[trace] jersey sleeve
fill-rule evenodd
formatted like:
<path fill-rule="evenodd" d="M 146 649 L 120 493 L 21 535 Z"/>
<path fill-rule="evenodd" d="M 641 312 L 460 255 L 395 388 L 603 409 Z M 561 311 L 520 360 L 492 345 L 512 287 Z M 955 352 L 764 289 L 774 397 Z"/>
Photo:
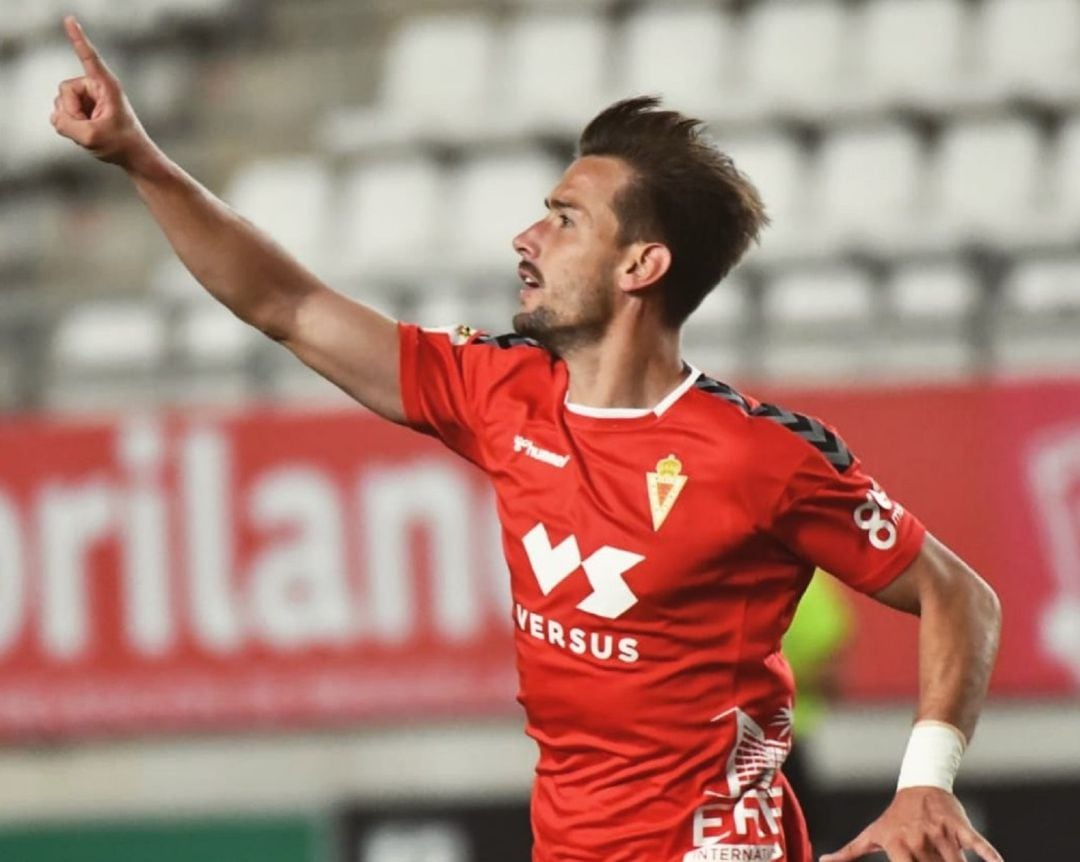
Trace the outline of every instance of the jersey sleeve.
<path fill-rule="evenodd" d="M 488 351 L 469 349 L 473 333 L 466 327 L 439 329 L 425 329 L 412 324 L 399 324 L 400 348 L 399 372 L 402 401 L 407 424 L 415 430 L 438 438 L 452 450 L 480 467 L 484 468 L 484 453 L 480 433 L 482 407 L 480 394 L 483 390 L 483 355 Z"/>
<path fill-rule="evenodd" d="M 807 447 L 809 451 L 790 477 L 773 516 L 772 533 L 798 557 L 829 572 L 858 591 L 870 594 L 882 589 L 903 573 L 919 553 L 925 536 L 924 526 L 900 504 L 892 500 L 863 470 L 857 459 L 852 458 L 842 470 L 815 448 Z"/>

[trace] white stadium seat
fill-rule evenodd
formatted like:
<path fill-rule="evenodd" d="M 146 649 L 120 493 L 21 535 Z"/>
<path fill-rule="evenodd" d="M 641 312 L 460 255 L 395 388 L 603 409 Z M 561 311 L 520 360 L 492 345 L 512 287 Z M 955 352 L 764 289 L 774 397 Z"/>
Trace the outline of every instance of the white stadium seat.
<path fill-rule="evenodd" d="M 941 230 L 958 241 L 977 239 L 998 242 L 1022 242 L 1027 238 L 1034 220 L 1046 206 L 1043 183 L 1045 158 L 1043 145 L 1036 128 L 1020 118 L 973 120 L 957 124 L 947 130 L 941 142 L 935 170 L 938 186 L 938 215 Z"/>
<path fill-rule="evenodd" d="M 14 62 L 10 79 L 10 101 L 4 109 L 11 117 L 8 133 L 7 153 L 15 169 L 42 167 L 53 161 L 80 156 L 74 143 L 58 136 L 49 121 L 59 83 L 80 74 L 79 62 L 67 47 L 58 43 L 29 52 Z"/>
<path fill-rule="evenodd" d="M 819 234 L 835 244 L 848 245 L 895 246 L 920 215 L 924 185 L 924 161 L 920 142 L 909 128 L 898 123 L 839 128 L 823 142 L 817 166 L 817 180 L 811 200 L 815 203 L 814 224 Z"/>
<path fill-rule="evenodd" d="M 1054 164 L 1054 174 L 1049 186 L 1053 195 L 1052 212 L 1048 229 L 1052 226 L 1061 232 L 1067 240 L 1075 235 L 1080 226 L 1080 114 L 1075 114 L 1065 123 L 1058 138 Z"/>
<path fill-rule="evenodd" d="M 478 12 L 420 14 L 402 17 L 397 29 L 388 37 L 375 102 L 371 106 L 334 109 L 327 115 L 319 134 L 324 147 L 334 152 L 351 153 L 374 150 L 399 152 L 402 147 L 421 142 L 471 141 L 494 132 L 500 119 L 491 108 L 498 91 L 498 32 L 492 17 Z"/>
<path fill-rule="evenodd" d="M 896 102 L 917 104 L 948 99 L 964 76 L 964 50 L 970 6 L 962 0 L 870 0 L 863 13 L 860 36 L 856 41 L 858 54 L 858 73 L 855 78 L 869 104 L 884 99 Z"/>
<path fill-rule="evenodd" d="M 724 136 L 719 141 L 720 148 L 731 156 L 737 168 L 749 178 L 759 190 L 772 223 L 764 234 L 761 254 L 782 256 L 801 242 L 806 211 L 807 173 L 805 156 L 798 142 L 786 134 L 763 132 Z"/>
<path fill-rule="evenodd" d="M 688 113 L 708 113 L 716 107 L 722 93 L 730 84 L 735 43 L 732 21 L 726 11 L 713 5 L 675 5 L 655 0 L 631 14 L 624 23 L 617 53 L 622 65 L 619 88 L 626 94 L 661 94 L 669 104 Z"/>
<path fill-rule="evenodd" d="M 873 319 L 875 307 L 872 283 L 863 270 L 849 267 L 838 266 L 812 270 L 796 270 L 779 275 L 768 284 L 764 295 L 763 310 L 766 321 L 777 327 L 801 329 L 838 325 L 846 327 L 852 325 L 867 324 Z"/>
<path fill-rule="evenodd" d="M 559 132 L 576 133 L 585 121 L 601 108 L 610 91 L 607 79 L 609 27 L 598 13 L 557 11 L 525 12 L 513 17 L 501 41 L 500 70 L 495 79 L 499 87 L 497 112 L 499 122 L 523 123 L 528 129 L 546 133 Z"/>
<path fill-rule="evenodd" d="M 84 302 L 67 310 L 55 328 L 50 346 L 50 366 L 45 375 L 44 404 L 53 411 L 114 411 L 160 403 L 169 400 L 169 389 L 164 378 L 168 331 L 161 311 L 156 304 L 131 300 L 99 301 Z"/>
<path fill-rule="evenodd" d="M 750 302 L 748 284 L 737 274 L 731 274 L 718 284 L 705 298 L 689 319 L 687 326 L 697 334 L 707 337 L 723 331 L 738 329 L 747 323 L 750 313 Z"/>
<path fill-rule="evenodd" d="M 419 156 L 368 160 L 352 170 L 344 185 L 342 204 L 337 217 L 334 270 L 352 280 L 370 276 L 379 279 L 394 279 L 425 274 L 429 266 L 439 259 L 442 248 L 440 231 L 444 209 L 453 204 L 446 199 L 442 174 L 435 160 Z"/>
<path fill-rule="evenodd" d="M 53 354 L 55 362 L 76 372 L 115 370 L 131 367 L 147 368 L 158 363 L 164 355 L 166 340 L 165 324 L 156 306 L 132 301 L 102 301 L 85 303 L 70 309 L 59 323 L 54 335 Z"/>
<path fill-rule="evenodd" d="M 849 20 L 843 4 L 834 0 L 765 0 L 752 6 L 748 16 L 742 61 L 747 93 L 762 110 L 781 111 L 825 110 L 834 102 L 838 88 L 844 83 L 845 64 L 849 57 L 847 39 Z"/>
<path fill-rule="evenodd" d="M 263 159 L 247 163 L 234 175 L 223 196 L 239 212 L 254 223 L 307 265 L 319 271 L 326 263 L 328 217 L 332 192 L 332 183 L 328 170 L 322 161 L 314 157 L 300 156 L 289 158 Z"/>
<path fill-rule="evenodd" d="M 452 231 L 448 257 L 467 273 L 482 275 L 503 274 L 513 279 L 516 261 L 511 238 L 545 215 L 543 203 L 560 176 L 562 167 L 555 159 L 539 152 L 524 152 L 477 157 L 461 166 L 451 180 L 451 189 L 448 195 L 452 211 L 447 219 Z"/>
<path fill-rule="evenodd" d="M 475 119 L 484 112 L 490 98 L 494 67 L 495 29 L 489 16 L 463 13 L 406 17 L 389 42 L 381 79 L 380 106 L 385 113 L 431 125 L 449 124 L 459 126 Z"/>
<path fill-rule="evenodd" d="M 1080 370 L 1080 280 L 1080 257 L 1074 256 L 1035 258 L 1022 261 L 1010 272 L 1004 283 L 996 323 L 996 343 L 1000 371 L 1013 374 L 1059 374 L 1066 370 Z"/>
<path fill-rule="evenodd" d="M 3 13 L 0 17 L 0 38 L 19 39 L 52 27 L 63 13 L 59 9 L 60 4 L 52 0 L 4 0 Z"/>
<path fill-rule="evenodd" d="M 885 283 L 886 299 L 890 312 L 901 322 L 923 323 L 928 322 L 954 322 L 966 319 L 977 307 L 981 296 L 980 283 L 970 266 L 954 262 L 908 264 L 894 271 Z"/>
<path fill-rule="evenodd" d="M 1008 311 L 1028 316 L 1044 316 L 1051 317 L 1063 313 L 1080 314 L 1080 257 L 1034 259 L 1022 263 L 1015 268 L 1005 282 L 1003 300 Z M 1080 352 L 1080 331 L 1076 338 L 1078 354 Z"/>
<path fill-rule="evenodd" d="M 1074 0 L 987 0 L 982 5 L 977 26 L 977 52 L 980 74 L 993 89 L 1012 95 L 1075 96 L 1080 90 L 1080 5 Z"/>
<path fill-rule="evenodd" d="M 219 302 L 211 301 L 192 303 L 184 310 L 180 319 L 177 334 L 177 346 L 187 362 L 194 365 L 239 363 L 244 360 L 258 340 L 258 333 L 253 327 L 241 321 Z"/>

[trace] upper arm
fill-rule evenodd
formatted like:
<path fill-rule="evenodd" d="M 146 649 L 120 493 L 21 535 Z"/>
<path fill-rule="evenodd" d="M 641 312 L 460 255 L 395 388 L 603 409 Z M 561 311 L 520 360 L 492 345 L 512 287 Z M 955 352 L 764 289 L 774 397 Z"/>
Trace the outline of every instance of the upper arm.
<path fill-rule="evenodd" d="M 300 360 L 368 408 L 391 421 L 402 423 L 406 420 L 402 403 L 399 366 L 399 334 L 396 322 L 373 309 L 319 284 L 306 292 L 294 305 L 275 337 L 293 352 Z"/>
<path fill-rule="evenodd" d="M 996 595 L 986 582 L 955 553 L 929 533 L 926 533 L 920 552 L 903 572 L 889 584 L 872 595 L 874 599 L 893 608 L 914 614 L 920 614 L 926 603 L 936 601 L 943 604 L 968 601 L 973 595 L 993 611 L 997 605 Z"/>

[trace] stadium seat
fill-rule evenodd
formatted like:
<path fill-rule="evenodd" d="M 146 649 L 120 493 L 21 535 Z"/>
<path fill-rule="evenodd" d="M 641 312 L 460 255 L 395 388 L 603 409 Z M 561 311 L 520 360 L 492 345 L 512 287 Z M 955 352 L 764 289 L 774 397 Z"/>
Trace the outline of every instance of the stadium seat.
<path fill-rule="evenodd" d="M 490 326 L 483 326 L 476 320 L 476 312 L 482 308 L 483 303 L 470 302 L 462 293 L 460 286 L 446 281 L 425 283 L 419 292 L 410 320 L 425 327 L 444 327 L 465 324 L 474 328 L 491 330 Z M 509 317 L 495 327 L 495 332 L 509 331 Z"/>
<path fill-rule="evenodd" d="M 746 361 L 745 344 L 750 336 L 752 317 L 752 305 L 749 286 L 738 272 L 725 278 L 705 299 L 687 320 L 682 333 L 683 350 L 690 361 L 708 373 L 719 375 L 720 379 L 727 379 L 744 372 Z"/>
<path fill-rule="evenodd" d="M 910 322 L 918 325 L 952 323 L 965 320 L 978 306 L 982 293 L 980 284 L 973 270 L 965 264 L 954 262 L 911 263 L 895 270 L 885 281 L 885 299 L 890 312 L 899 322 Z"/>
<path fill-rule="evenodd" d="M 878 376 L 878 356 L 861 333 L 853 333 L 843 338 L 778 338 L 768 334 L 763 343 L 758 367 L 750 370 L 749 375 L 754 379 L 773 380 L 781 384 L 840 385 Z"/>
<path fill-rule="evenodd" d="M 1003 291 L 1004 309 L 1006 313 L 1052 318 L 1062 314 L 1080 315 L 1080 258 L 1071 256 L 1058 258 L 1033 259 L 1020 263 L 1006 280 Z M 1077 336 L 1077 348 L 1080 352 L 1080 335 Z"/>
<path fill-rule="evenodd" d="M 824 141 L 818 159 L 814 192 L 810 197 L 814 207 L 813 222 L 817 234 L 830 246 L 848 247 L 895 248 L 904 244 L 904 238 L 920 215 L 924 189 L 924 160 L 920 142 L 909 128 L 898 123 L 839 128 Z"/>
<path fill-rule="evenodd" d="M 540 133 L 576 134 L 586 120 L 595 114 L 605 103 L 611 88 L 607 79 L 609 28 L 602 16 L 585 11 L 572 13 L 564 11 L 526 11 L 514 17 L 500 40 L 499 71 L 494 77 L 499 89 L 493 122 Z"/>
<path fill-rule="evenodd" d="M 190 366 L 204 365 L 239 364 L 245 360 L 258 340 L 258 332 L 252 327 L 242 322 L 221 304 L 204 294 L 206 301 L 192 302 L 182 312 L 177 326 L 176 342 L 181 356 Z"/>
<path fill-rule="evenodd" d="M 328 218 L 332 192 L 332 181 L 326 166 L 317 158 L 306 156 L 256 160 L 245 165 L 233 176 L 224 193 L 224 198 L 239 212 L 266 232 L 306 265 L 318 271 L 326 266 Z"/>
<path fill-rule="evenodd" d="M 845 63 L 850 57 L 846 38 L 849 20 L 843 4 L 834 0 L 801 0 L 797 3 L 786 0 L 764 0 L 751 7 L 748 14 L 741 67 L 745 70 L 745 87 L 749 96 L 763 112 L 818 112 L 827 110 L 837 99 L 837 93 L 845 81 Z"/>
<path fill-rule="evenodd" d="M 807 173 L 805 156 L 798 142 L 790 136 L 777 132 L 749 132 L 722 136 L 719 141 L 720 148 L 732 157 L 737 168 L 749 177 L 759 190 L 772 223 L 764 233 L 761 250 L 755 251 L 755 255 L 782 257 L 799 250 L 805 239 L 803 231 L 806 206 Z"/>
<path fill-rule="evenodd" d="M 54 334 L 52 354 L 56 364 L 75 372 L 117 370 L 134 367 L 147 368 L 158 364 L 164 355 L 166 344 L 166 327 L 158 308 L 154 305 L 132 301 L 85 302 L 70 309 L 61 320 Z"/>
<path fill-rule="evenodd" d="M 1053 163 L 1054 167 L 1052 180 L 1049 184 L 1052 195 L 1051 211 L 1046 228 L 1048 237 L 1070 242 L 1080 228 L 1080 114 L 1075 114 L 1064 123 L 1057 140 Z"/>
<path fill-rule="evenodd" d="M 10 166 L 16 170 L 43 168 L 51 162 L 79 157 L 78 147 L 56 134 L 49 121 L 54 99 L 60 82 L 80 74 L 79 62 L 65 45 L 56 44 L 31 51 L 15 61 L 10 80 L 10 101 L 5 108 L 10 117 L 7 148 Z"/>
<path fill-rule="evenodd" d="M 349 153 L 373 149 L 394 149 L 417 142 L 470 140 L 490 134 L 497 119 L 491 107 L 497 88 L 497 31 L 491 16 L 470 12 L 405 15 L 388 40 L 375 103 L 366 107 L 335 110 L 329 115 L 320 133 L 324 146 L 333 151 Z"/>
<path fill-rule="evenodd" d="M 864 11 L 856 43 L 858 72 L 853 77 L 865 103 L 874 106 L 884 100 L 894 103 L 920 105 L 938 105 L 958 96 L 957 89 L 965 79 L 964 49 L 968 28 L 969 6 L 962 0 L 870 0 Z"/>
<path fill-rule="evenodd" d="M 744 327 L 749 319 L 751 307 L 748 284 L 737 274 L 731 274 L 719 283 L 705 298 L 697 310 L 693 312 L 687 323 L 687 331 L 692 335 L 702 335 L 706 340 L 719 333 Z"/>
<path fill-rule="evenodd" d="M 0 40 L 19 40 L 55 25 L 58 14 L 57 4 L 48 0 L 4 0 L 3 13 L 0 17 Z"/>
<path fill-rule="evenodd" d="M 494 74 L 495 29 L 491 20 L 485 15 L 463 13 L 408 17 L 390 40 L 382 73 L 379 107 L 396 121 L 416 124 L 422 128 L 449 129 L 480 122 L 490 103 Z"/>
<path fill-rule="evenodd" d="M 817 328 L 847 328 L 853 325 L 867 324 L 873 320 L 875 309 L 873 286 L 865 272 L 857 268 L 842 266 L 830 266 L 819 269 L 797 269 L 777 275 L 767 286 L 763 300 L 763 309 L 766 325 L 778 329 L 811 330 Z"/>
<path fill-rule="evenodd" d="M 451 204 L 446 198 L 442 173 L 434 160 L 418 156 L 389 159 L 373 159 L 360 163 L 347 176 L 336 226 L 335 258 L 331 271 L 342 274 L 350 284 L 369 276 L 378 280 L 393 280 L 424 275 L 442 258 L 441 229 L 444 208 Z"/>
<path fill-rule="evenodd" d="M 688 113 L 708 115 L 723 108 L 718 103 L 724 89 L 730 85 L 735 44 L 732 22 L 726 11 L 711 5 L 676 6 L 655 0 L 630 14 L 624 23 L 619 38 L 616 55 L 621 61 L 620 89 L 625 95 L 650 93 L 663 95 L 666 102 Z"/>
<path fill-rule="evenodd" d="M 1038 219 L 1047 207 L 1044 191 L 1045 148 L 1036 128 L 1019 117 L 1004 117 L 958 123 L 946 131 L 940 144 L 934 171 L 938 186 L 937 215 L 935 222 L 926 226 L 941 237 L 958 242 L 976 240 L 1013 244 L 1027 241 Z"/>
<path fill-rule="evenodd" d="M 1080 371 L 1080 291 L 1080 257 L 1073 254 L 1067 256 L 1024 259 L 1009 273 L 1002 287 L 1002 294 L 995 322 L 995 346 L 999 371 L 1008 374 L 1042 374 Z"/>
<path fill-rule="evenodd" d="M 1018 95 L 1056 99 L 1074 97 L 1080 93 L 1080 4 L 1073 0 L 987 0 L 981 6 L 976 26 L 979 73 L 991 90 L 1006 96 Z"/>
<path fill-rule="evenodd" d="M 465 163 L 450 178 L 449 200 L 452 214 L 447 220 L 451 230 L 449 259 L 469 275 L 514 277 L 516 258 L 512 248 L 512 238 L 544 215 L 543 203 L 560 175 L 562 167 L 556 160 L 540 152 L 524 151 L 478 157 Z"/>
<path fill-rule="evenodd" d="M 62 202 L 47 192 L 36 189 L 28 193 L 0 195 L 0 266 L 31 268 L 38 266 L 46 259 L 62 234 L 65 220 L 65 208 Z"/>
<path fill-rule="evenodd" d="M 11 130 L 13 123 L 13 117 L 10 111 L 0 112 L 0 166 L 5 165 L 9 157 Z M 6 104 L 10 104 L 12 100 L 13 76 L 13 64 L 4 60 L 0 59 L 0 98 Z M 0 34 L 0 39 L 4 38 Z"/>

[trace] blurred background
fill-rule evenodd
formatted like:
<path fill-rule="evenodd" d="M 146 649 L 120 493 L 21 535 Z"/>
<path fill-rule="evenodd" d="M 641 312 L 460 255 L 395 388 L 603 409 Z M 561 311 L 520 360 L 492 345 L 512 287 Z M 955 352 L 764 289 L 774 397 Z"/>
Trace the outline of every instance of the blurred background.
<path fill-rule="evenodd" d="M 489 494 L 481 478 L 426 439 L 375 420 L 207 298 L 173 258 L 123 176 L 56 137 L 47 121 L 58 82 L 81 73 L 61 34 L 61 14 L 75 11 L 126 86 L 147 127 L 167 152 L 337 288 L 406 320 L 506 330 L 518 289 L 510 237 L 537 217 L 585 122 L 613 99 L 649 91 L 708 121 L 712 135 L 760 187 L 775 221 L 758 250 L 710 296 L 685 329 L 685 355 L 710 374 L 835 423 L 880 482 L 986 576 L 1005 602 L 1005 634 L 988 706 L 957 786 L 973 817 L 1010 860 L 1080 858 L 1080 412 L 1080 0 L 472 0 L 0 0 L 0 797 L 0 859 L 316 862 L 492 862 L 528 858 L 527 801 L 535 752 L 516 706 L 508 591 Z M 818 719 L 799 743 L 815 782 L 822 850 L 848 839 L 888 800 L 907 735 L 916 685 L 915 623 L 840 592 L 843 637 L 828 623 Z"/>

